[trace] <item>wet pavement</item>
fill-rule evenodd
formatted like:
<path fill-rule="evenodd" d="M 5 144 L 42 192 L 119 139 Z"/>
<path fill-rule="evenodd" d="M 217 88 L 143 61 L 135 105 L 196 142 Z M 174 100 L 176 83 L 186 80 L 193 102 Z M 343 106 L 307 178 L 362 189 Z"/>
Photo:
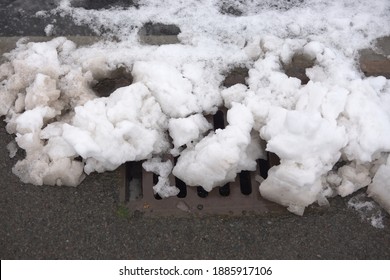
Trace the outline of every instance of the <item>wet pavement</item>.
<path fill-rule="evenodd" d="M 350 198 L 335 198 L 330 201 L 331 207 L 327 209 L 310 208 L 302 218 L 289 213 L 284 214 L 234 217 L 220 216 L 180 218 L 171 217 L 147 218 L 140 215 L 132 215 L 119 201 L 119 189 L 120 179 L 119 172 L 109 172 L 88 176 L 78 188 L 68 187 L 33 186 L 21 183 L 11 170 L 16 161 L 22 157 L 20 151 L 14 159 L 9 158 L 6 146 L 14 138 L 5 132 L 5 122 L 0 119 L 0 259 L 7 259 L 390 259 L 390 215 L 384 217 L 384 229 L 375 228 L 360 218 L 359 213 L 347 207 L 347 203 Z M 43 28 L 53 19 L 33 19 L 31 11 L 41 9 L 42 5 L 49 5 L 55 1 L 42 1 L 26 9 L 22 1 L 0 0 L 0 36 L 44 35 Z M 75 27 L 68 19 L 57 19 L 63 21 L 60 35 L 93 35 L 87 27 Z M 110 1 L 96 1 L 101 4 Z"/>

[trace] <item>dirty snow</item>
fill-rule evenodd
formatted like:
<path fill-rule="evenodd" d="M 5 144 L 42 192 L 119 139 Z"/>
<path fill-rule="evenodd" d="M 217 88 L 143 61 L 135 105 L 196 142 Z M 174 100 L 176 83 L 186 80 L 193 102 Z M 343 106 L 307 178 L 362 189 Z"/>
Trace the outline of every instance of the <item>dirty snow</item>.
<path fill-rule="evenodd" d="M 362 220 L 369 222 L 373 227 L 380 229 L 384 228 L 383 217 L 384 219 L 384 214 L 378 204 L 368 198 L 366 194 L 362 193 L 353 196 L 348 202 L 348 207 L 357 211 L 359 214 Z"/>
<path fill-rule="evenodd" d="M 364 77 L 357 64 L 358 50 L 369 47 L 376 38 L 390 35 L 390 2 L 386 0 L 298 1 L 208 1 L 140 0 L 137 7 L 90 10 L 72 7 L 72 1 L 64 0 L 56 10 L 39 12 L 37 16 L 53 13 L 71 16 L 76 23 L 87 24 L 103 36 L 101 42 L 88 46 L 78 46 L 65 38 L 56 38 L 47 42 L 33 43 L 21 39 L 13 51 L 5 55 L 7 61 L 0 66 L 0 116 L 5 116 L 7 132 L 15 135 L 16 144 L 27 153 L 12 170 L 25 183 L 77 186 L 87 174 L 115 169 L 126 161 L 147 160 L 142 167 L 159 175 L 159 182 L 153 189 L 163 197 L 177 195 L 178 189 L 170 184 L 168 178 L 170 172 L 190 186 L 202 186 L 208 191 L 233 180 L 241 170 L 256 170 L 256 160 L 265 157 L 267 151 L 279 155 L 280 164 L 271 168 L 266 180 L 260 180 L 259 191 L 266 198 L 286 206 L 292 212 L 302 215 L 306 206 L 316 202 L 326 204 L 327 198 L 336 195 L 346 196 L 368 185 L 368 194 L 390 212 L 389 168 L 390 136 L 390 81 L 383 77 Z M 140 43 L 138 30 L 149 21 L 177 25 L 180 29 L 179 44 L 152 46 Z M 92 86 L 120 67 L 125 68 L 134 78 L 133 84 L 119 88 L 108 97 L 97 97 Z M 314 61 L 314 66 L 305 71 L 310 80 L 306 85 L 283 73 L 283 65 L 290 63 L 294 53 L 301 53 Z M 227 88 L 221 86 L 225 74 L 235 66 L 248 67 L 247 85 L 242 84 Z M 228 126 L 214 131 L 207 118 L 223 106 L 227 108 Z M 167 155 L 178 157 L 177 164 L 161 160 Z M 57 26 L 54 21 L 44 29 L 50 35 Z M 10 144 L 11 156 L 17 150 Z"/>

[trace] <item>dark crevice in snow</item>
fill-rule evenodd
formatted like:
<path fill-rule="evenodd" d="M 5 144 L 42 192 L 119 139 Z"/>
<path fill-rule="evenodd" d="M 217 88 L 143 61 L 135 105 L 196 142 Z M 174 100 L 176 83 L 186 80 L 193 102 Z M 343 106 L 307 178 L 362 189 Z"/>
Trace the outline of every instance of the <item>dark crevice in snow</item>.
<path fill-rule="evenodd" d="M 153 185 L 157 185 L 159 180 L 158 176 L 159 177 L 157 174 L 153 174 L 152 177 L 153 175 Z M 163 198 L 157 193 L 154 194 L 155 199 L 160 200 Z M 147 187 L 151 187 L 153 186 L 149 186 Z"/>
<path fill-rule="evenodd" d="M 176 196 L 180 198 L 185 198 L 187 195 L 187 185 L 180 179 L 176 177 L 175 178 L 175 184 L 176 186 L 179 190 L 179 194 Z M 179 157 L 175 157 L 174 160 L 174 164 L 178 163 L 177 162 L 177 158 Z"/>
<path fill-rule="evenodd" d="M 313 67 L 315 63 L 313 59 L 309 58 L 308 56 L 301 53 L 296 53 L 292 58 L 291 62 L 287 64 L 283 64 L 283 69 L 287 76 L 292 77 L 298 78 L 301 82 L 302 84 L 306 84 L 310 81 L 306 74 L 306 69 L 311 68 Z"/>
<path fill-rule="evenodd" d="M 74 7 L 79 8 L 83 8 L 89 10 L 109 9 L 114 7 L 117 8 L 124 7 L 122 8 L 131 7 L 139 8 L 139 5 L 137 0 L 71 0 L 71 6 Z"/>
<path fill-rule="evenodd" d="M 245 67 L 235 67 L 229 72 L 225 75 L 225 78 L 222 84 L 225 87 L 230 87 L 237 84 L 243 84 L 247 85 L 246 78 L 247 80 L 248 76 L 249 69 Z"/>
<path fill-rule="evenodd" d="M 224 129 L 225 127 L 225 116 L 223 112 L 224 111 L 218 110 L 214 116 L 213 118 L 214 130 L 214 131 L 218 129 Z"/>
<path fill-rule="evenodd" d="M 304 2 L 304 0 L 265 0 L 261 1 L 247 0 L 241 0 L 237 1 L 229 0 L 221 1 L 219 10 L 221 14 L 238 17 L 243 16 L 248 16 L 262 10 L 271 10 L 286 11 L 292 8 L 301 6 Z"/>
<path fill-rule="evenodd" d="M 243 11 L 240 8 L 233 5 L 225 4 L 223 4 L 220 10 L 221 13 L 227 15 L 236 16 L 238 17 L 243 15 Z"/>
<path fill-rule="evenodd" d="M 252 192 L 251 174 L 249 171 L 248 171 L 243 171 L 239 173 L 240 187 L 241 193 L 245 195 L 250 195 Z"/>
<path fill-rule="evenodd" d="M 172 24 L 168 24 L 148 22 L 143 25 L 140 29 L 138 33 L 141 42 L 145 44 L 154 45 L 175 44 L 180 43 L 178 36 L 181 32 L 180 28 L 176 25 Z"/>
<path fill-rule="evenodd" d="M 269 162 L 268 160 L 262 159 L 258 159 L 257 163 L 258 163 L 259 168 L 260 176 L 265 179 L 268 177 L 268 170 L 270 169 Z"/>
<path fill-rule="evenodd" d="M 139 199 L 143 197 L 142 184 L 142 163 L 140 162 L 127 162 L 125 166 L 125 200 L 126 202 L 135 200 Z"/>
<path fill-rule="evenodd" d="M 102 79 L 99 79 L 92 87 L 92 88 L 96 94 L 100 97 L 107 97 L 117 89 L 132 84 L 133 80 L 133 79 L 132 75 L 128 72 L 126 68 L 122 67 L 119 67 L 119 68 L 112 72 L 106 77 Z"/>
<path fill-rule="evenodd" d="M 178 195 L 176 196 L 180 198 L 185 198 L 187 195 L 187 187 L 185 183 L 181 180 L 179 178 L 175 178 L 175 182 L 176 186 L 179 190 L 180 191 Z"/>
<path fill-rule="evenodd" d="M 197 192 L 198 196 L 202 198 L 206 198 L 208 195 L 208 193 L 203 187 L 199 186 L 197 188 Z"/>
<path fill-rule="evenodd" d="M 276 166 L 280 164 L 280 158 L 276 154 L 271 152 L 267 152 L 267 155 L 269 167 L 270 168 L 274 166 Z"/>
<path fill-rule="evenodd" d="M 219 187 L 219 193 L 220 195 L 225 197 L 230 195 L 230 184 L 228 183 L 223 186 Z"/>

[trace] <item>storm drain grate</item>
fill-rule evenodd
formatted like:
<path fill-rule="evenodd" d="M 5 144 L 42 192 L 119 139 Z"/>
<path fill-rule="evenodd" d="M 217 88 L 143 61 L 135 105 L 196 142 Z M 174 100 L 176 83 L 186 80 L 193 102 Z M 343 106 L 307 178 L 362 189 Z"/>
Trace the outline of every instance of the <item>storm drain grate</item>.
<path fill-rule="evenodd" d="M 171 175 L 170 182 L 178 187 L 180 191 L 177 196 L 162 199 L 157 195 L 154 194 L 153 187 L 157 182 L 157 176 L 150 172 L 143 170 L 141 162 L 129 162 L 122 166 L 122 180 L 120 195 L 120 200 L 133 212 L 138 211 L 147 215 L 157 216 L 182 215 L 194 214 L 195 215 L 230 215 L 261 214 L 280 212 L 286 211 L 283 207 L 262 198 L 258 190 L 258 183 L 255 178 L 258 174 L 264 176 L 268 169 L 272 158 L 268 160 L 258 159 L 258 167 L 256 171 L 251 172 L 247 171 L 243 171 L 237 175 L 236 180 L 223 186 L 214 188 L 211 192 L 205 191 L 201 186 L 195 187 L 188 186 L 181 180 Z"/>
<path fill-rule="evenodd" d="M 150 172 L 146 172 L 142 167 L 142 162 L 129 162 L 123 165 L 121 169 L 121 175 L 120 202 L 128 207 L 132 213 L 139 212 L 151 216 L 177 216 L 194 215 L 198 216 L 205 215 L 234 215 L 232 216 L 251 214 L 286 213 L 285 208 L 262 198 L 258 189 L 259 184 L 256 180 L 257 175 L 266 178 L 270 167 L 279 163 L 276 155 L 269 153 L 267 160 L 261 159 L 257 160 L 257 171 L 243 171 L 237 175 L 234 182 L 227 183 L 223 186 L 214 188 L 211 192 L 207 192 L 200 186 L 195 187 L 186 185 L 183 181 L 175 177 L 171 174 L 169 178 L 171 185 L 175 185 L 180 191 L 178 195 L 174 197 L 162 198 L 158 195 L 154 194 L 153 186 L 157 184 L 158 176 Z M 220 110 L 211 118 L 215 129 L 224 129 L 226 121 L 226 110 Z M 176 158 L 171 159 L 175 162 Z"/>

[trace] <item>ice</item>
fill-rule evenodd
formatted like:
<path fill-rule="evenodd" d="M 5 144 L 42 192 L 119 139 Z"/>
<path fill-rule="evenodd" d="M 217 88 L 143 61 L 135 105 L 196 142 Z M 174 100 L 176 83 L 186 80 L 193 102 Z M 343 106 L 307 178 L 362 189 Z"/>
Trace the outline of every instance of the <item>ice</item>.
<path fill-rule="evenodd" d="M 266 158 L 266 150 L 280 157 L 280 164 L 271 168 L 267 178 L 258 180 L 261 196 L 286 206 L 293 213 L 303 215 L 305 207 L 313 203 L 327 204 L 327 198 L 337 195 L 346 196 L 369 185 L 367 193 L 390 212 L 389 167 L 387 160 L 390 150 L 390 81 L 384 77 L 365 77 L 358 64 L 358 50 L 371 47 L 376 38 L 390 35 L 390 2 L 386 0 L 298 1 L 207 1 L 141 0 L 136 7 L 89 10 L 72 6 L 72 1 L 62 1 L 55 10 L 38 12 L 39 16 L 52 13 L 71 18 L 77 23 L 86 24 L 102 36 L 100 42 L 83 47 L 63 37 L 36 44 L 25 39 L 18 41 L 16 48 L 4 56 L 0 68 L 0 116 L 4 116 L 7 132 L 15 135 L 16 144 L 27 153 L 12 170 L 24 183 L 77 186 L 89 173 L 115 169 L 126 161 L 142 161 L 145 170 L 156 173 L 160 178 L 153 190 L 162 197 L 177 195 L 178 189 L 169 180 L 171 172 L 190 186 L 203 186 L 207 191 L 235 180 L 238 173 L 244 170 L 256 170 L 256 159 Z M 141 42 L 138 33 L 145 23 L 175 24 L 181 30 L 177 43 L 159 46 Z M 99 97 L 92 87 L 122 68 L 133 77 L 132 85 L 120 87 L 106 97 Z M 297 54 L 313 62 L 303 71 L 309 80 L 304 82 L 284 72 Z M 237 66 L 249 69 L 246 84 L 237 84 L 227 88 L 222 85 L 226 74 Z M 227 111 L 227 125 L 222 129 L 212 130 L 212 117 L 218 110 Z M 53 22 L 44 29 L 48 35 L 59 27 Z M 173 157 L 178 157 L 175 167 Z"/>

